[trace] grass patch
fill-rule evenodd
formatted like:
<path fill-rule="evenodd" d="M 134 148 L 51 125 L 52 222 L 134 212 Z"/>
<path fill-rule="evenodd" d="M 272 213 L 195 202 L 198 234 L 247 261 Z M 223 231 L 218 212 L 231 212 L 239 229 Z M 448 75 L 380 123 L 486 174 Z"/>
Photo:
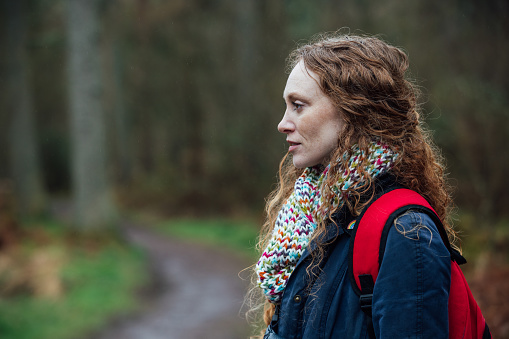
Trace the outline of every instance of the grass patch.
<path fill-rule="evenodd" d="M 45 221 L 25 229 L 28 235 L 10 254 L 17 266 L 29 265 L 33 261 L 45 254 L 50 253 L 49 257 L 53 260 L 51 265 L 59 265 L 59 270 L 47 270 L 48 274 L 55 274 L 61 291 L 53 296 L 37 296 L 37 288 L 30 279 L 41 281 L 49 277 L 31 277 L 27 272 L 26 281 L 21 280 L 18 286 L 0 297 L 0 338 L 5 339 L 67 339 L 79 337 L 104 325 L 111 316 L 132 311 L 137 307 L 136 292 L 146 281 L 145 258 L 141 251 L 131 248 L 111 237 L 75 237 L 63 226 L 50 221 Z M 22 267 L 18 276 L 24 277 Z M 6 281 L 0 280 L 0 285 Z"/>
<path fill-rule="evenodd" d="M 157 224 L 156 228 L 160 231 L 171 236 L 177 237 L 217 246 L 224 246 L 248 256 L 255 259 L 257 255 L 255 248 L 257 236 L 259 231 L 258 226 L 255 222 L 224 219 L 213 219 L 209 220 L 195 219 L 176 219 L 162 222 Z"/>

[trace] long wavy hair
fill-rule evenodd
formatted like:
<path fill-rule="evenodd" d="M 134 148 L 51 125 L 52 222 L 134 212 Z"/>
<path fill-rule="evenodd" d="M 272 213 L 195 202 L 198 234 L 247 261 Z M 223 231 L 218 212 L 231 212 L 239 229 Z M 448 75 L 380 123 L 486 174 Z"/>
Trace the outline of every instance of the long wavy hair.
<path fill-rule="evenodd" d="M 343 154 L 350 154 L 354 143 L 366 152 L 372 140 L 381 140 L 399 154 L 398 158 L 391 172 L 400 183 L 424 196 L 442 220 L 451 242 L 455 244 L 456 236 L 451 226 L 449 214 L 451 207 L 450 188 L 445 179 L 443 161 L 440 153 L 422 122 L 418 103 L 419 89 L 406 75 L 409 64 L 407 55 L 400 49 L 390 45 L 378 38 L 333 33 L 318 36 L 312 41 L 295 49 L 289 56 L 287 64 L 289 71 L 302 61 L 309 72 L 313 72 L 318 78 L 320 88 L 332 101 L 343 120 L 344 127 L 339 136 L 337 149 L 330 155 L 331 162 L 340 159 Z M 304 171 L 294 167 L 287 153 L 280 163 L 278 184 L 275 190 L 268 196 L 266 204 L 266 219 L 259 237 L 258 250 L 263 251 L 270 239 L 279 210 L 293 191 L 295 181 Z M 353 215 L 359 215 L 363 208 L 372 199 L 374 192 L 374 186 L 370 177 L 364 172 L 364 184 L 354 190 L 342 192 L 344 200 Z M 327 220 L 321 220 L 311 238 L 320 245 L 312 254 L 315 265 L 323 259 L 323 244 L 319 241 L 325 236 Z M 322 185 L 322 190 L 327 191 L 337 182 L 341 175 L 341 166 L 331 166 L 328 176 Z M 273 308 L 265 307 L 265 322 L 269 322 Z M 331 205 L 332 201 L 326 201 L 322 207 L 334 213 Z M 328 196 L 329 192 L 323 192 Z"/>

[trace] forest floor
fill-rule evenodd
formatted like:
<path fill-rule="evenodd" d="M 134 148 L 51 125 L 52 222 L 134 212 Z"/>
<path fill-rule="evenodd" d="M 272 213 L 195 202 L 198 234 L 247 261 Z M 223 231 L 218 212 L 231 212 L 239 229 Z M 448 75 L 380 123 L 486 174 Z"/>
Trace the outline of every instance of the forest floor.
<path fill-rule="evenodd" d="M 129 241 L 145 250 L 149 257 L 151 268 L 154 275 L 153 283 L 144 295 L 145 303 L 136 314 L 114 320 L 108 327 L 87 337 L 97 339 L 196 339 L 200 338 L 217 339 L 236 339 L 249 337 L 249 326 L 240 312 L 244 296 L 247 290 L 247 283 L 238 277 L 239 272 L 250 264 L 247 259 L 240 258 L 230 251 L 163 236 L 149 228 L 127 223 L 124 228 Z"/>

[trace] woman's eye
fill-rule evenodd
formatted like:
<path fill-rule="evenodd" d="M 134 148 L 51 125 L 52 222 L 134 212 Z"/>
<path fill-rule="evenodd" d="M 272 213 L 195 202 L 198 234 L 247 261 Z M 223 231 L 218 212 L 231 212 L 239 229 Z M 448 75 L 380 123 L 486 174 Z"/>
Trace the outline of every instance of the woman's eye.
<path fill-rule="evenodd" d="M 292 102 L 292 104 L 294 108 L 294 110 L 298 110 L 302 108 L 303 106 L 303 104 L 296 102 Z"/>

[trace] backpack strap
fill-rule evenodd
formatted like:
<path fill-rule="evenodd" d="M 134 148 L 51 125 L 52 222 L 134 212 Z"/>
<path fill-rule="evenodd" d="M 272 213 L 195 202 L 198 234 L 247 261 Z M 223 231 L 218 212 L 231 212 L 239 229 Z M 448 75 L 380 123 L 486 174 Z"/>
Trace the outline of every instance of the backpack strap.
<path fill-rule="evenodd" d="M 429 214 L 441 224 L 440 220 L 427 201 L 419 194 L 414 191 L 403 188 L 398 188 L 385 193 L 368 205 L 357 219 L 356 223 L 353 230 L 350 245 L 349 260 L 352 283 L 354 289 L 358 295 L 361 295 L 362 289 L 361 280 L 365 282 L 370 280 L 365 275 L 371 276 L 373 282 L 373 286 L 376 280 L 383 255 L 385 249 L 385 245 L 389 230 L 395 218 L 409 209 L 420 209 Z M 448 244 L 450 243 L 445 235 Z"/>
<path fill-rule="evenodd" d="M 436 225 L 443 241 L 451 254 L 452 259 L 460 263 L 466 262 L 458 252 L 451 248 L 446 232 L 438 216 L 426 199 L 416 192 L 405 188 L 395 187 L 370 203 L 356 220 L 350 241 L 349 256 L 349 271 L 351 283 L 354 290 L 359 296 L 361 308 L 368 318 L 368 330 L 371 338 L 375 338 L 372 320 L 372 299 L 373 291 L 385 250 L 386 243 L 389 231 L 395 219 L 409 209 L 416 210 L 423 212 L 430 216 Z"/>

